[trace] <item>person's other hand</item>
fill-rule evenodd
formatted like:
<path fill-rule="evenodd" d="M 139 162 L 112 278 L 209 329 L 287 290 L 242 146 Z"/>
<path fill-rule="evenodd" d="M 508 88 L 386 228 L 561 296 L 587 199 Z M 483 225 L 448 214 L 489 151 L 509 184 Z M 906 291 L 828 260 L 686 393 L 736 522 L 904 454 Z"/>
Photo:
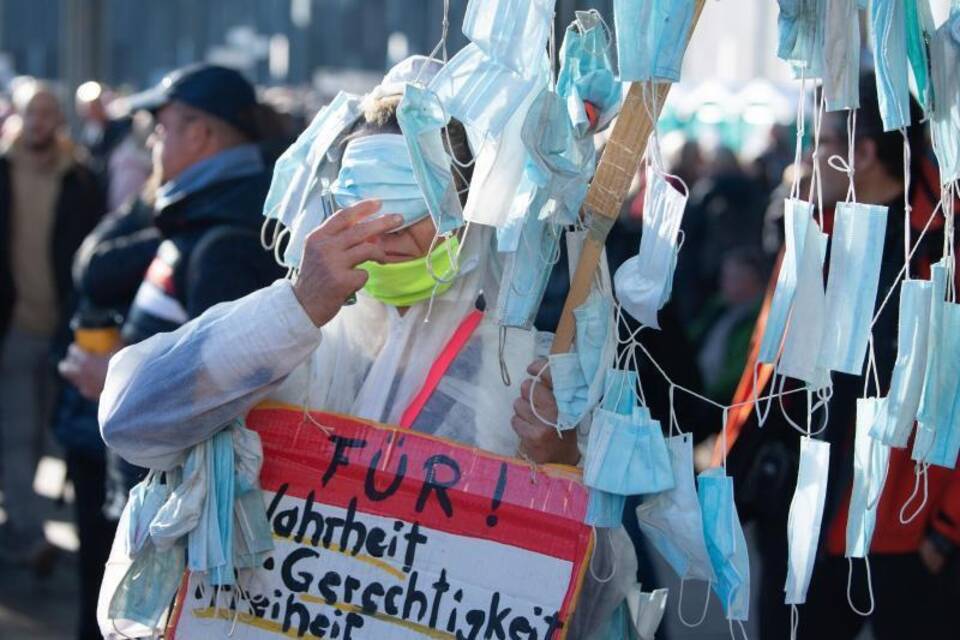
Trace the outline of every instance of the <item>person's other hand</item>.
<path fill-rule="evenodd" d="M 403 218 L 399 213 L 370 219 L 380 208 L 380 202 L 373 200 L 367 200 L 338 211 L 306 237 L 299 273 L 293 288 L 296 297 L 315 325 L 319 327 L 330 321 L 349 298 L 365 285 L 369 274 L 356 266 L 368 261 L 384 262 L 385 254 L 379 243 L 380 236 L 402 225 Z"/>
<path fill-rule="evenodd" d="M 943 569 L 946 564 L 947 558 L 940 551 L 932 541 L 926 538 L 920 544 L 918 551 L 922 562 L 929 572 L 933 575 L 939 574 Z"/>
<path fill-rule="evenodd" d="M 514 403 L 514 414 L 511 420 L 512 427 L 520 439 L 520 453 L 528 457 L 537 464 L 557 463 L 561 464 L 576 465 L 580 459 L 580 452 L 578 447 L 576 429 L 566 430 L 561 437 L 553 425 L 543 421 L 537 415 L 553 423 L 557 421 L 558 410 L 552 389 L 552 380 L 546 367 L 547 360 L 542 358 L 530 363 L 527 372 L 531 375 L 541 374 L 538 382 L 534 386 L 534 379 L 528 378 L 521 384 L 521 396 Z M 536 412 L 531 407 L 531 396 Z"/>
<path fill-rule="evenodd" d="M 91 353 L 81 348 L 74 343 L 69 346 L 66 356 L 58 365 L 58 370 L 61 375 L 75 386 L 84 397 L 94 401 L 98 400 L 103 389 L 111 354 L 101 355 Z"/>

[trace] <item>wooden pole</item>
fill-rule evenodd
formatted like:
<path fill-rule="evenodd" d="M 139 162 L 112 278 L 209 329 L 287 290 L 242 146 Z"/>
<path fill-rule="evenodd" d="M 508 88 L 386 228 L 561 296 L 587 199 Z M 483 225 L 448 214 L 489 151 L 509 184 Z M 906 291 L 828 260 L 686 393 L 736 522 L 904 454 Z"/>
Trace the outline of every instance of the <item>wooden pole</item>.
<path fill-rule="evenodd" d="M 571 349 L 575 332 L 575 321 L 573 310 L 584 302 L 589 294 L 601 257 L 606 238 L 618 216 L 632 181 L 638 170 L 649 138 L 670 88 L 670 83 L 634 82 L 630 87 L 587 194 L 583 207 L 584 213 L 591 213 L 589 229 L 562 313 L 551 349 L 552 354 L 566 353 Z M 705 0 L 696 0 L 690 31 L 691 35 L 700 17 Z M 645 106 L 643 96 L 656 96 L 657 113 L 651 113 L 649 105 Z"/>

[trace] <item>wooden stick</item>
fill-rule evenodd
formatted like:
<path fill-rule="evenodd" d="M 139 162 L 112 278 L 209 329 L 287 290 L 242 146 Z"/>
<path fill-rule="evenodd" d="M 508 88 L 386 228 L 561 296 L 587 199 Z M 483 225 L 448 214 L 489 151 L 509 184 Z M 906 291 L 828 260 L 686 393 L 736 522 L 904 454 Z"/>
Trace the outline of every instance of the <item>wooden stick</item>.
<path fill-rule="evenodd" d="M 632 181 L 638 170 L 650 135 L 654 128 L 662 106 L 671 87 L 670 83 L 634 82 L 630 87 L 587 194 L 583 207 L 584 212 L 591 214 L 590 226 L 562 313 L 551 349 L 552 354 L 566 353 L 571 349 L 575 333 L 575 321 L 573 310 L 585 301 L 592 287 L 594 276 L 598 268 L 606 238 L 618 216 Z M 697 0 L 690 30 L 691 35 L 695 28 L 706 0 Z M 656 113 L 651 113 L 649 105 L 645 106 L 643 96 L 656 96 Z"/>

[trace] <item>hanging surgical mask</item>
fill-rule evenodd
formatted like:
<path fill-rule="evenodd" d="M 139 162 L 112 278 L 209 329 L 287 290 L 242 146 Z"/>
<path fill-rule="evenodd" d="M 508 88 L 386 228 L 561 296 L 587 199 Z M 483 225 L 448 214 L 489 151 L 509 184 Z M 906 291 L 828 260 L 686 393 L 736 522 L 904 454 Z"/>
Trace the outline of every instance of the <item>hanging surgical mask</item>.
<path fill-rule="evenodd" d="M 668 302 L 679 249 L 677 242 L 687 197 L 673 186 L 662 174 L 649 165 L 646 171 L 646 191 L 644 196 L 643 229 L 638 255 L 629 259 L 618 268 L 614 281 L 617 297 L 624 310 L 643 325 L 659 329 L 657 312 Z"/>
<path fill-rule="evenodd" d="M 172 601 L 183 578 L 185 564 L 183 547 L 179 544 L 160 552 L 152 543 L 148 543 L 135 558 L 117 587 L 109 603 L 108 615 L 111 620 L 124 620 L 136 622 L 159 632 L 162 616 Z"/>
<path fill-rule="evenodd" d="M 871 0 L 869 5 L 870 43 L 876 70 L 876 82 L 878 99 L 884 130 L 891 131 L 910 126 L 910 118 L 907 37 L 905 1 L 900 0 Z"/>
<path fill-rule="evenodd" d="M 887 219 L 887 207 L 845 201 L 836 206 L 830 261 L 829 278 L 826 290 L 826 326 L 831 328 L 824 333 L 820 349 L 820 365 L 828 369 L 859 376 L 863 369 L 876 300 Z"/>
<path fill-rule="evenodd" d="M 617 113 L 622 97 L 622 85 L 615 75 L 608 53 L 610 43 L 600 14 L 595 10 L 576 12 L 576 20 L 566 30 L 560 52 L 560 65 L 556 91 L 565 100 L 568 116 L 579 137 L 587 135 L 592 128 L 585 106 L 587 101 L 597 109 L 598 117 L 594 131 L 602 130 Z"/>
<path fill-rule="evenodd" d="M 161 483 L 161 472 L 150 471 L 144 479 L 130 490 L 128 499 L 129 503 L 130 519 L 127 531 L 128 540 L 127 547 L 132 555 L 136 556 L 150 539 L 150 524 L 170 495 L 171 487 L 168 483 Z"/>
<path fill-rule="evenodd" d="M 604 392 L 602 404 L 602 408 L 607 411 L 627 416 L 632 415 L 633 408 L 637 401 L 636 391 L 638 380 L 636 371 L 613 368 L 608 368 L 604 383 Z"/>
<path fill-rule="evenodd" d="M 656 632 L 660 625 L 664 615 L 666 607 L 668 592 L 665 588 L 657 589 L 651 592 L 643 592 L 638 584 L 631 588 L 626 597 L 633 631 L 640 640 L 655 640 Z M 628 638 L 628 635 L 621 635 L 619 639 Z"/>
<path fill-rule="evenodd" d="M 780 11 L 778 19 L 778 28 L 779 38 L 777 56 L 791 64 L 797 77 L 813 78 L 821 77 L 823 65 L 823 54 L 825 35 L 825 26 L 827 14 L 827 0 L 778 0 Z"/>
<path fill-rule="evenodd" d="M 722 467 L 715 467 L 698 474 L 698 498 L 700 503 L 706 546 L 716 578 L 713 588 L 721 602 L 727 619 L 743 621 L 748 620 L 750 595 L 750 575 L 748 551 L 734 500 L 733 482 Z"/>
<path fill-rule="evenodd" d="M 602 378 L 614 355 L 611 338 L 616 329 L 613 322 L 613 301 L 594 289 L 583 304 L 573 310 L 576 330 L 576 350 L 585 379 L 593 386 L 595 379 Z"/>
<path fill-rule="evenodd" d="M 694 579 L 714 582 L 715 576 L 705 544 L 703 523 L 695 485 L 692 437 L 689 433 L 666 439 L 674 482 L 673 488 L 646 498 L 636 511 L 639 527 L 646 538 L 682 580 Z"/>
<path fill-rule="evenodd" d="M 296 217 L 304 213 L 303 205 L 315 179 L 318 165 L 323 161 L 334 142 L 350 129 L 360 116 L 360 97 L 340 91 L 333 100 L 316 115 L 310 125 L 278 159 L 274 167 L 272 181 L 262 209 L 265 217 L 280 220 L 287 228 L 291 227 Z"/>
<path fill-rule="evenodd" d="M 521 76 L 528 77 L 535 73 L 535 68 L 543 58 L 553 21 L 555 0 L 470 0 L 464 16 L 462 32 L 474 45 L 488 56 Z"/>
<path fill-rule="evenodd" d="M 229 430 L 222 430 L 207 442 L 200 445 L 207 447 L 206 466 L 208 489 L 198 524 L 188 535 L 188 563 L 191 571 L 208 575 L 211 585 L 218 586 L 233 585 L 235 581 L 233 559 L 233 520 L 235 485 L 234 456 L 232 437 Z"/>
<path fill-rule="evenodd" d="M 414 84 L 407 84 L 403 97 L 396 111 L 396 118 L 403 133 L 415 178 L 439 234 L 447 234 L 463 225 L 463 213 L 460 198 L 451 168 L 452 160 L 443 145 L 443 129 L 449 121 L 435 95 L 430 91 Z"/>
<path fill-rule="evenodd" d="M 910 69 L 913 77 L 918 99 L 925 113 L 929 113 L 931 102 L 929 71 L 930 65 L 928 43 L 935 29 L 932 15 L 928 2 L 904 2 L 906 33 L 906 45 Z"/>
<path fill-rule="evenodd" d="M 506 254 L 497 300 L 493 313 L 493 321 L 501 326 L 530 329 L 539 309 L 551 271 L 559 250 L 560 229 L 551 223 L 539 220 L 532 212 L 527 215 L 516 251 Z"/>
<path fill-rule="evenodd" d="M 952 270 L 949 266 L 948 258 L 932 266 L 932 296 L 928 342 L 928 352 L 923 390 L 917 416 L 917 432 L 912 455 L 914 460 L 953 469 L 956 465 L 960 444 L 960 424 L 957 419 L 958 404 L 960 400 L 960 387 L 956 384 L 960 377 L 960 305 L 944 301 L 944 294 L 952 284 Z"/>
<path fill-rule="evenodd" d="M 827 111 L 859 109 L 860 43 L 860 18 L 856 0 L 824 0 L 826 4 L 826 17 L 823 27 L 824 31 L 823 70 L 823 89 Z"/>
<path fill-rule="evenodd" d="M 437 95 L 448 116 L 457 119 L 477 135 L 481 144 L 500 139 L 508 122 L 529 94 L 540 85 L 540 81 L 547 69 L 546 52 L 540 51 L 542 68 L 535 66 L 527 79 L 489 56 L 477 45 L 472 43 L 467 45 L 448 61 L 427 87 Z M 480 144 L 473 146 L 476 153 Z"/>
<path fill-rule="evenodd" d="M 601 528 L 616 528 L 621 526 L 627 496 L 609 493 L 594 489 L 589 489 L 588 505 L 584 521 L 588 525 Z"/>
<path fill-rule="evenodd" d="M 807 231 L 813 217 L 813 204 L 794 198 L 789 198 L 784 201 L 785 248 L 757 360 L 761 363 L 771 364 L 775 362 L 783 340 L 790 311 L 796 291 L 801 258 L 803 254 Z"/>
<path fill-rule="evenodd" d="M 379 199 L 382 204 L 379 215 L 400 214 L 404 217 L 403 227 L 409 226 L 430 215 L 428 207 L 415 177 L 404 136 L 396 134 L 378 134 L 351 140 L 344 152 L 338 177 L 330 187 L 339 207 L 348 207 L 368 199 Z"/>
<path fill-rule="evenodd" d="M 906 448 L 919 407 L 927 359 L 929 324 L 933 287 L 930 281 L 906 280 L 901 285 L 899 308 L 898 333 L 898 352 L 887 397 L 882 400 L 880 411 L 870 435 L 887 446 L 901 448 Z"/>
<path fill-rule="evenodd" d="M 932 116 L 929 120 L 934 152 L 938 162 L 941 184 L 948 184 L 960 179 L 960 42 L 952 32 L 960 32 L 960 10 L 954 9 L 949 20 L 940 27 L 932 36 L 929 49 L 931 69 Z"/>
<path fill-rule="evenodd" d="M 593 415 L 584 467 L 584 483 L 589 487 L 612 493 L 624 495 L 643 495 L 667 490 L 673 487 L 674 481 L 668 452 L 659 421 L 650 419 L 638 406 L 630 417 L 598 409 Z"/>
<path fill-rule="evenodd" d="M 788 541 L 788 571 L 785 586 L 785 604 L 804 604 L 817 553 L 828 480 L 830 445 L 826 442 L 802 436 L 800 442 L 800 456 L 796 488 L 789 509 L 787 529 Z"/>
<path fill-rule="evenodd" d="M 558 411 L 557 424 L 560 429 L 569 429 L 576 428 L 586 415 L 589 410 L 589 384 L 584 376 L 579 357 L 575 352 L 559 354 L 553 354 L 549 356 L 549 365 L 553 386 L 553 392 L 557 405 Z"/>
<path fill-rule="evenodd" d="M 812 389 L 821 389 L 830 385 L 829 372 L 817 363 L 824 332 L 825 300 L 823 281 L 823 264 L 826 252 L 828 237 L 820 231 L 816 224 L 811 223 L 807 227 L 789 326 L 784 341 L 783 350 L 777 369 L 779 374 L 805 381 Z"/>
<path fill-rule="evenodd" d="M 854 448 L 854 475 L 846 528 L 846 558 L 863 558 L 868 554 L 875 526 L 877 509 L 886 478 L 890 448 L 870 437 L 869 433 L 877 417 L 878 409 L 878 398 L 863 398 L 857 400 L 856 417 L 856 428 Z"/>
<path fill-rule="evenodd" d="M 644 81 L 652 79 L 669 82 L 679 82 L 683 58 L 692 24 L 696 4 L 694 0 L 651 0 L 644 2 L 633 0 L 614 0 L 614 16 L 620 77 L 621 81 Z"/>

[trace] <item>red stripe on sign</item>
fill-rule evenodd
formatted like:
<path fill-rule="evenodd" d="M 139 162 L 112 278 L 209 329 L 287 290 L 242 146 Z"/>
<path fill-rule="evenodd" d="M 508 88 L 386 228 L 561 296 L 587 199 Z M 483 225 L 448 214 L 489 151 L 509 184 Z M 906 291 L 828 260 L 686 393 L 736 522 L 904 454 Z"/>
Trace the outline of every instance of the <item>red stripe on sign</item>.
<path fill-rule="evenodd" d="M 579 481 L 579 473 L 568 467 L 545 467 L 534 473 L 526 463 L 403 429 L 368 423 L 351 418 L 314 412 L 313 419 L 328 429 L 328 433 L 305 419 L 301 411 L 265 407 L 249 413 L 246 426 L 257 431 L 263 441 L 265 460 L 261 475 L 262 488 L 276 493 L 286 484 L 285 494 L 304 499 L 314 493 L 314 510 L 322 513 L 323 503 L 346 509 L 356 499 L 356 511 L 420 524 L 434 530 L 491 540 L 577 563 L 590 543 L 591 528 L 583 523 L 587 502 L 587 491 Z"/>

